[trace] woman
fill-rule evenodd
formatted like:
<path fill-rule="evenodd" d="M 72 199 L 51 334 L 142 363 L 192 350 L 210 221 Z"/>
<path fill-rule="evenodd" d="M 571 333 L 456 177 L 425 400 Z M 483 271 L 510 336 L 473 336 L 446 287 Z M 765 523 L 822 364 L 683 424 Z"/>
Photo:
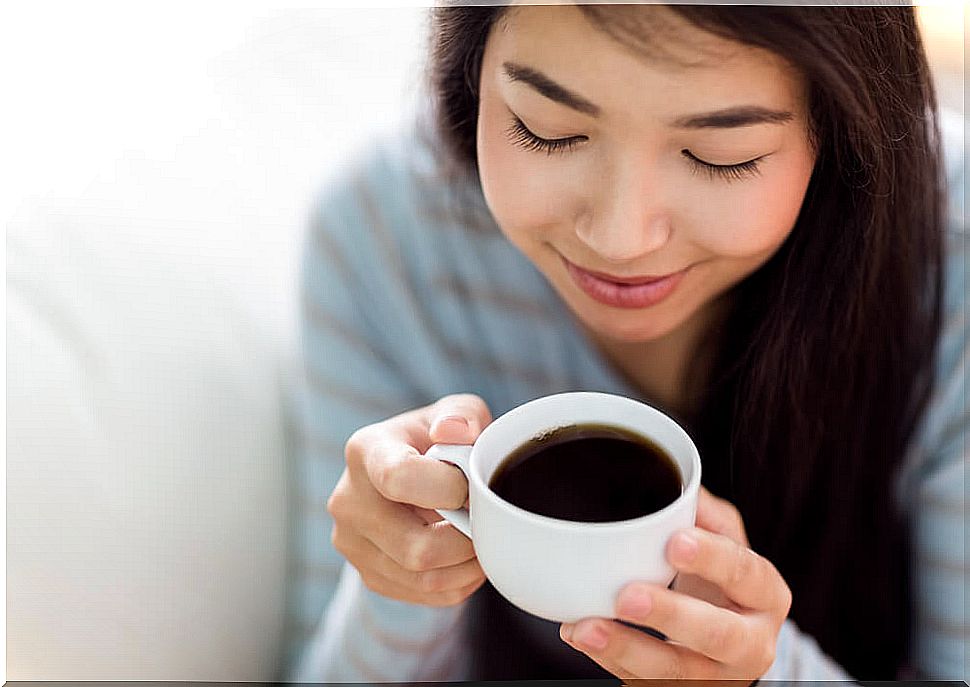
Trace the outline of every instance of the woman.
<path fill-rule="evenodd" d="M 967 676 L 962 531 L 966 422 L 960 404 L 967 331 L 959 316 L 964 296 L 962 243 L 946 222 L 934 92 L 911 8 L 812 8 L 517 6 L 434 10 L 432 71 L 435 121 L 384 147 L 321 202 L 307 249 L 304 278 L 308 386 L 303 407 L 309 451 L 300 487 L 317 496 L 318 514 L 303 543 L 309 568 L 326 579 L 347 559 L 335 592 L 319 584 L 296 601 L 315 633 L 294 677 L 302 681 L 604 677 L 720 679 L 959 678 Z M 468 490 L 458 470 L 422 456 L 431 443 L 471 443 L 494 416 L 536 396 L 574 389 L 602 390 L 640 398 L 677 418 L 696 439 L 705 466 L 696 527 L 672 537 L 666 553 L 679 574 L 671 590 L 634 583 L 618 597 L 615 620 L 587 619 L 563 628 L 518 612 L 487 586 L 470 542 L 432 510 L 461 506 Z M 325 498 L 333 527 L 318 516 Z"/>

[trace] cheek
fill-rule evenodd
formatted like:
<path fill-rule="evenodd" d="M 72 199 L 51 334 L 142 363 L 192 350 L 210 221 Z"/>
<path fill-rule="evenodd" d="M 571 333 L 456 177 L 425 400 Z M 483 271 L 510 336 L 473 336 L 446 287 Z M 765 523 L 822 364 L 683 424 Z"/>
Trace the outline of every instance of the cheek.
<path fill-rule="evenodd" d="M 489 106 L 483 104 L 478 123 L 477 149 L 479 174 L 485 201 L 501 229 L 513 242 L 521 245 L 523 241 L 538 240 L 566 222 L 570 212 L 567 200 L 572 196 L 568 182 L 564 179 L 558 158 L 548 158 L 543 154 L 524 150 L 512 144 L 505 133 L 509 124 L 498 113 L 490 111 Z"/>
<path fill-rule="evenodd" d="M 750 182 L 737 182 L 721 195 L 711 195 L 696 205 L 701 216 L 696 216 L 691 225 L 704 228 L 700 235 L 694 240 L 711 252 L 726 257 L 743 259 L 766 257 L 777 249 L 789 235 L 799 214 L 811 172 L 811 160 L 804 159 L 788 166 L 786 170 L 765 171 L 763 176 Z"/>

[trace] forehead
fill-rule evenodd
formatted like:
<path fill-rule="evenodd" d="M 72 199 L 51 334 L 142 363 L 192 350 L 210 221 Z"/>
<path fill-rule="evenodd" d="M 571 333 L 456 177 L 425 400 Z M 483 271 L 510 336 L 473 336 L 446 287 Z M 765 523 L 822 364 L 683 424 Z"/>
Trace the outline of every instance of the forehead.
<path fill-rule="evenodd" d="M 624 106 L 664 110 L 701 106 L 722 107 L 745 104 L 785 106 L 796 112 L 801 109 L 803 85 L 800 75 L 783 58 L 771 52 L 714 35 L 695 26 L 666 7 L 649 5 L 621 5 L 580 8 L 571 5 L 513 6 L 506 11 L 489 38 L 489 51 L 495 51 L 499 61 L 510 61 L 537 69 L 552 79 L 608 110 L 622 110 Z"/>

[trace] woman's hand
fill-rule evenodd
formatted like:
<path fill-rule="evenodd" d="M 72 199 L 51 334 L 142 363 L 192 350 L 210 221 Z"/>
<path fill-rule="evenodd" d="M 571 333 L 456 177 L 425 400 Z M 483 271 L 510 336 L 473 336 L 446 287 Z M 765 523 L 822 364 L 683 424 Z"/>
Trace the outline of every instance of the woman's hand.
<path fill-rule="evenodd" d="M 366 587 L 391 599 L 431 606 L 450 606 L 462 602 L 484 583 L 485 578 L 470 540 L 432 509 L 457 509 L 467 504 L 467 482 L 459 468 L 422 455 L 435 443 L 471 444 L 491 421 L 490 412 L 480 397 L 464 394 L 444 397 L 432 405 L 413 410 L 355 431 L 345 446 L 346 467 L 326 505 L 334 520 L 331 543 L 359 572 Z"/>
<path fill-rule="evenodd" d="M 608 619 L 590 618 L 561 626 L 561 638 L 621 679 L 684 679 L 707 680 L 738 679 L 753 680 L 761 677 L 773 663 L 777 636 L 791 606 L 791 591 L 772 563 L 750 550 L 740 514 L 732 504 L 714 496 L 702 487 L 699 494 L 696 527 L 676 533 L 667 544 L 667 558 L 679 574 L 673 589 L 637 582 L 626 586 L 617 597 L 616 614 L 619 619 L 658 630 L 669 638 L 666 642 Z"/>

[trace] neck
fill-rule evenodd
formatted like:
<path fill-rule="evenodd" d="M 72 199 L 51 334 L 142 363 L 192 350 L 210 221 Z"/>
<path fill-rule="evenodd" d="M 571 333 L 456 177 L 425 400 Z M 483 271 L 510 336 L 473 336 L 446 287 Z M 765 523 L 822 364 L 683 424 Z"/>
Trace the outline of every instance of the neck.
<path fill-rule="evenodd" d="M 587 334 L 599 350 L 622 376 L 648 400 L 667 412 L 685 419 L 692 417 L 697 410 L 702 398 L 718 341 L 717 333 L 727 317 L 733 299 L 727 294 L 712 302 L 674 330 L 655 340 L 640 342 L 621 341 L 605 337 L 582 326 Z"/>

